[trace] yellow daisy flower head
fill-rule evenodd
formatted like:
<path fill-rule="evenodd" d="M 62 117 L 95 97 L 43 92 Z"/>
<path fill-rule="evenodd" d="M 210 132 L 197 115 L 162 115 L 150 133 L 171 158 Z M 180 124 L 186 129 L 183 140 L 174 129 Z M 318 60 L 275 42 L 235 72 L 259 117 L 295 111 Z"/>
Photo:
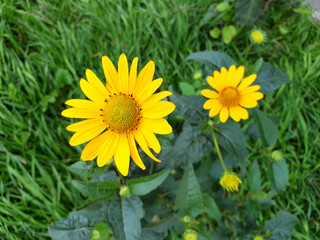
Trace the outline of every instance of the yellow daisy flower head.
<path fill-rule="evenodd" d="M 265 42 L 266 38 L 266 36 L 265 32 L 259 29 L 256 29 L 252 30 L 250 34 L 250 38 L 252 42 L 253 43 L 257 44 L 261 44 L 261 43 Z"/>
<path fill-rule="evenodd" d="M 255 235 L 254 240 L 263 240 L 265 239 L 261 236 L 256 236 Z"/>
<path fill-rule="evenodd" d="M 224 67 L 221 68 L 221 72 L 214 71 L 213 76 L 208 76 L 207 81 L 209 84 L 215 91 L 207 89 L 202 90 L 201 93 L 204 97 L 209 98 L 202 107 L 209 110 L 209 116 L 213 117 L 219 114 L 221 122 L 225 123 L 229 116 L 235 121 L 238 122 L 242 119 L 246 120 L 249 116 L 248 111 L 244 108 L 253 108 L 257 106 L 257 101 L 263 98 L 263 93 L 257 92 L 261 87 L 258 85 L 250 86 L 256 79 L 257 75 L 253 74 L 247 77 L 242 80 L 245 70 L 244 65 L 236 68 L 234 64 L 228 70 Z"/>
<path fill-rule="evenodd" d="M 105 86 L 92 71 L 87 68 L 86 75 L 87 80 L 81 79 L 80 86 L 83 92 L 90 100 L 78 99 L 73 99 L 66 101 L 66 105 L 72 106 L 61 113 L 63 117 L 76 118 L 83 118 L 87 119 L 67 126 L 68 131 L 75 132 L 71 138 L 69 144 L 73 146 L 89 142 L 82 151 L 81 160 L 86 161 L 95 159 L 97 156 L 97 165 L 100 167 L 106 165 L 113 157 L 115 164 L 122 175 L 127 176 L 129 170 L 130 156 L 135 163 L 143 170 L 146 168 L 138 153 L 136 142 L 147 155 L 155 161 L 160 162 L 148 148 L 152 148 L 156 153 L 160 152 L 161 148 L 160 144 L 155 134 L 168 134 L 172 132 L 172 128 L 164 117 L 174 111 L 175 107 L 173 103 L 166 101 L 160 101 L 173 93 L 168 91 L 164 91 L 154 94 L 163 82 L 163 78 L 159 78 L 153 81 L 155 66 L 154 61 L 149 61 L 138 75 L 137 72 L 138 58 L 134 58 L 129 72 L 127 57 L 123 53 L 119 58 L 117 71 L 110 59 L 106 56 L 102 56 L 102 65 L 107 84 Z"/>
<path fill-rule="evenodd" d="M 228 191 L 238 191 L 239 184 L 243 183 L 242 182 L 234 173 L 226 172 L 225 172 L 221 178 L 220 180 L 220 184 Z"/>

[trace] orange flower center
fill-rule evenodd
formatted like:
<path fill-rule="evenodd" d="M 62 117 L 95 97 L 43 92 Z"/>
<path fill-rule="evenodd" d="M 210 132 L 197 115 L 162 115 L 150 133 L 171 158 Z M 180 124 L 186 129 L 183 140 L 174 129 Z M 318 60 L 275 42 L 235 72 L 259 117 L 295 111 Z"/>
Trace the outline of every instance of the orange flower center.
<path fill-rule="evenodd" d="M 222 105 L 226 107 L 234 107 L 238 105 L 240 101 L 240 97 L 241 97 L 238 90 L 236 88 L 230 87 L 226 87 L 228 88 L 224 88 L 219 95 L 219 100 Z"/>
<path fill-rule="evenodd" d="M 137 127 L 140 117 L 141 119 L 140 113 L 140 109 L 137 103 L 133 97 L 125 94 L 121 94 L 119 95 L 115 95 L 110 97 L 106 102 L 105 106 L 103 110 L 104 114 L 104 118 L 110 129 L 119 133 L 128 132 Z"/>

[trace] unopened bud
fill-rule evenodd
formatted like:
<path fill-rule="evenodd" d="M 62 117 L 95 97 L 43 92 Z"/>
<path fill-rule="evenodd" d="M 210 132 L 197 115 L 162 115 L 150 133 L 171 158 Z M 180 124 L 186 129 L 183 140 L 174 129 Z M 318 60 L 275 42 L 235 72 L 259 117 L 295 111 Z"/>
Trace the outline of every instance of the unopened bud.
<path fill-rule="evenodd" d="M 130 188 L 126 185 L 122 185 L 120 189 L 119 194 L 121 198 L 128 198 L 131 194 Z"/>
<path fill-rule="evenodd" d="M 197 240 L 198 238 L 197 232 L 191 229 L 187 229 L 183 234 L 183 240 Z"/>
<path fill-rule="evenodd" d="M 271 154 L 271 157 L 273 161 L 277 162 L 282 160 L 282 154 L 280 150 L 275 150 L 277 151 L 273 151 Z"/>
<path fill-rule="evenodd" d="M 184 216 L 183 220 L 185 223 L 189 223 L 191 220 L 189 216 L 187 215 L 185 216 Z"/>
<path fill-rule="evenodd" d="M 256 236 L 255 235 L 254 240 L 263 240 L 265 239 L 261 236 Z"/>

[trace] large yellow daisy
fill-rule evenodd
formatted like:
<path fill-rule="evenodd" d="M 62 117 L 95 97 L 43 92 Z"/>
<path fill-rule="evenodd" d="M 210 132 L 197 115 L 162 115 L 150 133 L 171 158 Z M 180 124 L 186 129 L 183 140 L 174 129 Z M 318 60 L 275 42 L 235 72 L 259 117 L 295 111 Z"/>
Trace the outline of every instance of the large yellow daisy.
<path fill-rule="evenodd" d="M 205 109 L 210 109 L 209 116 L 213 117 L 219 114 L 221 122 L 225 123 L 229 116 L 235 121 L 239 122 L 241 118 L 242 119 L 247 120 L 249 115 L 248 112 L 245 108 L 252 108 L 257 106 L 257 101 L 263 98 L 263 93 L 257 92 L 261 87 L 258 85 L 250 86 L 255 80 L 257 76 L 255 73 L 247 77 L 242 80 L 245 70 L 244 66 L 241 66 L 236 69 L 235 65 L 232 65 L 228 70 L 224 67 L 221 68 L 221 72 L 214 71 L 213 76 L 208 76 L 207 81 L 211 87 L 217 91 L 206 89 L 202 90 L 201 93 L 204 97 L 209 98 L 202 107 Z"/>
<path fill-rule="evenodd" d="M 119 59 L 117 71 L 110 59 L 106 56 L 102 56 L 102 64 L 107 83 L 105 86 L 92 71 L 87 68 L 86 73 L 87 81 L 83 79 L 80 80 L 80 86 L 83 92 L 90 100 L 78 99 L 73 99 L 66 101 L 66 104 L 73 107 L 62 111 L 63 116 L 71 118 L 84 118 L 88 119 L 69 125 L 66 129 L 74 133 L 69 142 L 71 146 L 82 144 L 90 141 L 85 147 L 82 152 L 81 157 L 82 161 L 94 160 L 97 156 L 97 165 L 101 167 L 108 163 L 113 157 L 116 165 L 122 175 L 127 176 L 129 168 L 130 156 L 137 165 L 142 169 L 146 168 L 138 153 L 136 142 L 147 155 L 155 161 L 160 162 L 153 154 L 149 148 L 153 149 L 154 152 L 159 153 L 161 149 L 160 143 L 154 133 L 159 134 L 168 134 L 172 132 L 172 128 L 164 117 L 174 111 L 175 107 L 173 103 L 166 101 L 160 101 L 173 93 L 168 91 L 164 91 L 154 94 L 163 82 L 163 78 L 159 78 L 153 81 L 155 66 L 153 61 L 149 61 L 137 76 L 138 57 L 134 59 L 129 72 L 127 58 L 123 53 Z"/>

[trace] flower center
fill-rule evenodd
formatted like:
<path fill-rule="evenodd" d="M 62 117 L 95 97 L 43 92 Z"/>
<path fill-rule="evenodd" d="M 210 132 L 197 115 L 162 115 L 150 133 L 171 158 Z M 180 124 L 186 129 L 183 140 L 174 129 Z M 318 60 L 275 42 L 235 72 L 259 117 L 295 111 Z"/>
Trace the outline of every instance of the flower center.
<path fill-rule="evenodd" d="M 254 41 L 260 43 L 264 41 L 264 36 L 262 32 L 260 31 L 253 31 L 251 35 Z"/>
<path fill-rule="evenodd" d="M 109 98 L 106 102 L 104 109 L 103 108 L 104 114 L 105 122 L 109 125 L 109 129 L 120 133 L 124 132 L 128 132 L 137 126 L 139 122 L 140 117 L 140 109 L 137 103 L 133 97 L 128 95 L 124 95 L 120 94 L 121 95 L 116 95 Z"/>
<path fill-rule="evenodd" d="M 228 88 L 224 88 L 220 94 L 219 100 L 222 105 L 228 107 L 234 107 L 238 105 L 240 101 L 240 97 L 241 97 L 237 89 L 232 87 L 226 87 Z"/>

